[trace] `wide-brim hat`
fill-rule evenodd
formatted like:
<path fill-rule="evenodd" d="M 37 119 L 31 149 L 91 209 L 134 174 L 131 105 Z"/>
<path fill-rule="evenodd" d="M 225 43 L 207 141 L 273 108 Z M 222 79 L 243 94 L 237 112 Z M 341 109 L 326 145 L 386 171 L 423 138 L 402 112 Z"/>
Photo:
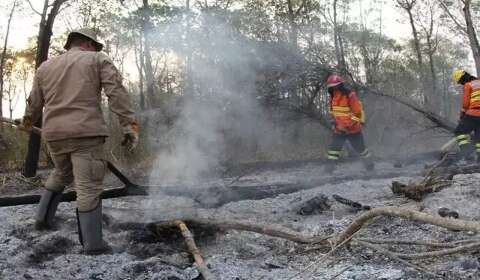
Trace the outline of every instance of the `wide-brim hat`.
<path fill-rule="evenodd" d="M 87 28 L 81 28 L 83 29 L 74 30 L 70 32 L 67 38 L 67 40 L 64 46 L 65 49 L 68 50 L 70 49 L 72 40 L 74 35 L 80 35 L 85 37 L 89 39 L 94 42 L 97 51 L 101 51 L 102 50 L 104 45 L 98 40 L 96 33 L 93 29 Z"/>

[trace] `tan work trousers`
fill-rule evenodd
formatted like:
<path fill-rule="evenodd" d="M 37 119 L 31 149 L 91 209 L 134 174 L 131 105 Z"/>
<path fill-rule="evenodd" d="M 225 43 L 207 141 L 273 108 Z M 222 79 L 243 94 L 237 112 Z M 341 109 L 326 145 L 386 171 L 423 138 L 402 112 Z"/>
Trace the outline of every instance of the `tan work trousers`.
<path fill-rule="evenodd" d="M 56 192 L 62 192 L 64 188 L 73 182 L 77 196 L 77 209 L 82 212 L 87 212 L 96 208 L 99 202 L 101 194 L 103 190 L 103 181 L 107 167 L 105 159 L 104 145 L 105 137 L 87 137 L 85 138 L 76 138 L 54 141 L 49 141 L 47 145 L 52 157 L 56 169 L 51 173 L 45 184 L 46 189 Z"/>

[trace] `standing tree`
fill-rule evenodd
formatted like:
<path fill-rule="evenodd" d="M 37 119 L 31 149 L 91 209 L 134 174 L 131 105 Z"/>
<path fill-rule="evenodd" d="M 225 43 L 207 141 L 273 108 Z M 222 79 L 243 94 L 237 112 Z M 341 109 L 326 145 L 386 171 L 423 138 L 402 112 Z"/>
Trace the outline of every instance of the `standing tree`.
<path fill-rule="evenodd" d="M 7 46 L 9 37 L 11 21 L 16 8 L 17 8 L 18 4 L 19 4 L 17 0 L 14 0 L 8 19 L 6 29 L 6 35 L 5 35 L 3 47 L 2 52 L 0 58 L 0 117 L 4 116 L 3 115 L 3 102 L 4 82 L 4 74 L 5 64 L 7 56 Z"/>
<path fill-rule="evenodd" d="M 472 0 L 456 0 L 455 3 L 464 6 L 461 7 L 465 23 L 463 25 L 455 14 L 454 7 L 457 5 L 454 5 L 454 1 L 439 0 L 439 3 L 445 12 L 448 16 L 453 22 L 462 35 L 466 35 L 468 39 L 475 63 L 477 75 L 480 75 L 480 44 L 476 33 L 472 15 L 472 6 L 475 2 L 472 3 Z"/>
<path fill-rule="evenodd" d="M 157 91 L 154 74 L 154 70 L 152 61 L 151 46 L 151 34 L 153 31 L 153 25 L 151 19 L 152 10 L 148 0 L 141 0 L 143 1 L 141 26 L 143 38 L 143 43 L 144 67 L 146 82 L 146 92 L 148 103 L 149 108 L 155 107 L 158 105 L 156 100 L 158 96 L 157 95 Z"/>
<path fill-rule="evenodd" d="M 52 30 L 55 19 L 59 12 L 61 7 L 67 0 L 55 0 L 50 6 L 48 0 L 45 0 L 43 10 L 41 13 L 32 8 L 35 12 L 41 16 L 38 39 L 37 42 L 37 49 L 35 65 L 36 70 L 48 57 L 48 53 L 50 45 L 50 41 L 52 34 Z M 41 144 L 41 137 L 31 132 L 28 144 L 28 148 L 23 173 L 26 178 L 35 177 L 38 166 L 39 155 Z M 35 123 L 36 126 L 41 127 L 42 123 L 41 119 Z M 51 7 L 49 12 L 48 14 L 49 7 Z"/>

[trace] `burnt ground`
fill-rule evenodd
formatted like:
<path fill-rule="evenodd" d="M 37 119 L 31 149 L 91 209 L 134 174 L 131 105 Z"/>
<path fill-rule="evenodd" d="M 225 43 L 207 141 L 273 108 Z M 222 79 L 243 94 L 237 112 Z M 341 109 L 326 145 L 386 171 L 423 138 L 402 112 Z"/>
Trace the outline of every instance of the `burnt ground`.
<path fill-rule="evenodd" d="M 455 209 L 463 219 L 479 220 L 480 174 L 454 176 L 454 186 L 430 195 L 420 203 L 392 194 L 390 184 L 394 180 L 406 183 L 418 179 L 428 161 L 423 160 L 396 169 L 391 162 L 380 162 L 374 172 L 366 173 L 358 162 L 344 164 L 332 174 L 324 174 L 322 164 L 317 162 L 252 169 L 247 173 L 191 186 L 195 191 L 181 195 L 174 191 L 159 193 L 149 197 L 132 197 L 104 200 L 104 226 L 105 238 L 114 248 L 114 254 L 87 256 L 81 254 L 77 234 L 74 203 L 62 203 L 59 208 L 56 228 L 52 231 L 40 232 L 33 230 L 35 206 L 24 206 L 0 208 L 0 279 L 201 279 L 180 237 L 173 233 L 166 236 L 154 236 L 147 228 L 147 223 L 177 218 L 196 217 L 236 221 L 245 221 L 279 225 L 313 236 L 325 236 L 342 230 L 360 213 L 331 199 L 334 193 L 372 207 L 389 206 L 400 206 L 418 209 L 436 215 L 439 206 Z M 368 249 L 354 245 L 340 249 L 330 256 L 322 257 L 328 250 L 296 243 L 255 233 L 235 231 L 206 231 L 196 232 L 196 241 L 212 273 L 220 279 L 435 279 Z M 443 242 L 476 237 L 472 234 L 451 231 L 437 227 L 395 218 L 379 218 L 358 233 L 357 237 L 381 239 L 432 240 Z M 473 252 L 413 262 L 420 264 L 446 279 L 480 279 L 480 253 Z M 1 195 L 38 192 L 38 188 L 12 177 L 0 190 Z M 315 197 L 326 197 L 331 209 L 300 216 L 299 210 L 303 203 Z M 414 247 L 389 247 L 398 251 L 410 252 Z M 107 186 L 120 186 L 111 176 L 106 181 Z M 252 193 L 255 188 L 264 190 L 257 200 Z M 235 192 L 229 191 L 234 184 Z M 281 186 L 294 186 L 285 189 Z"/>

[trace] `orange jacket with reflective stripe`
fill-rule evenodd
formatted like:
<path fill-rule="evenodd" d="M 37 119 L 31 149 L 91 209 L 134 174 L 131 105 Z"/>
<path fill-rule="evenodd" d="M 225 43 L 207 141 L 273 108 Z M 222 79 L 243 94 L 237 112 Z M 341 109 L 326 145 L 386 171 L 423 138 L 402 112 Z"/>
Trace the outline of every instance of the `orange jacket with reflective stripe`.
<path fill-rule="evenodd" d="M 468 115 L 475 116 L 480 116 L 480 80 L 477 79 L 469 82 L 464 85 L 464 90 L 462 108 L 462 112 Z"/>
<path fill-rule="evenodd" d="M 343 94 L 340 90 L 335 90 L 331 96 L 330 104 L 331 114 L 335 120 L 335 124 L 334 133 L 343 133 L 352 134 L 360 132 L 362 128 L 363 114 L 362 105 L 358 98 L 356 93 L 353 91 L 347 94 Z"/>

